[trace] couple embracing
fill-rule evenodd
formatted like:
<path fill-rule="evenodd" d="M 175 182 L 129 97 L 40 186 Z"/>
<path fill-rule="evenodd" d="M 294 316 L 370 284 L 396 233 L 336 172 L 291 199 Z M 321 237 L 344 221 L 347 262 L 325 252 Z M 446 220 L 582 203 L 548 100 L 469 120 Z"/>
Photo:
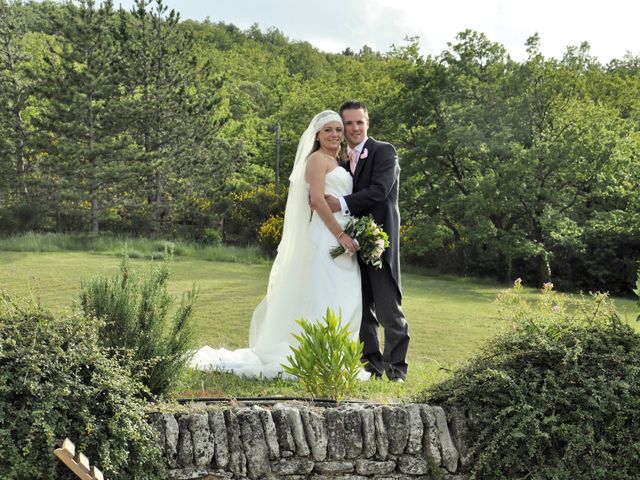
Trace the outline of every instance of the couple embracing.
<path fill-rule="evenodd" d="M 292 172 L 284 219 L 283 235 L 271 270 L 266 296 L 254 311 L 250 328 L 249 348 L 232 351 L 203 347 L 193 356 L 192 363 L 195 368 L 229 371 L 239 375 L 273 377 L 280 375 L 294 339 L 291 333 L 301 333 L 296 320 L 302 318 L 312 321 L 322 318 L 328 307 L 342 314 L 342 322 L 348 322 L 352 339 L 363 341 L 363 369 L 375 378 L 385 375 L 392 381 L 404 381 L 407 371 L 406 357 L 409 341 L 408 326 L 401 308 L 399 249 L 399 233 L 400 221 L 398 204 L 399 172 L 398 158 L 393 145 L 366 136 L 369 124 L 367 107 L 360 102 L 350 101 L 342 105 L 339 113 L 327 110 L 315 116 L 300 139 Z M 358 245 L 343 229 L 351 216 L 359 217 L 369 215 L 389 234 L 390 247 L 385 250 L 381 269 L 362 262 L 356 253 Z M 338 243 L 350 254 L 331 258 L 328 251 Z M 340 161 L 339 154 L 343 138 L 346 138 L 348 160 Z M 380 325 L 384 330 L 384 345 L 381 351 L 378 334 Z"/>

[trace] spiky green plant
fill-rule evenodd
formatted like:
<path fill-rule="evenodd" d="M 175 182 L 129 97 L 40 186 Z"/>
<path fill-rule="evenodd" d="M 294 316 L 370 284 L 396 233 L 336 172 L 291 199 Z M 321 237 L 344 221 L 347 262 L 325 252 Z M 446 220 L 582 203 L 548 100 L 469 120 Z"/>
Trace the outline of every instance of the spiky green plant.
<path fill-rule="evenodd" d="M 303 331 L 299 334 L 293 334 L 299 345 L 290 347 L 293 354 L 287 357 L 288 365 L 282 365 L 286 373 L 293 375 L 299 379 L 304 390 L 314 398 L 327 398 L 337 400 L 341 399 L 352 393 L 355 388 L 359 371 L 362 367 L 360 360 L 362 354 L 363 344 L 350 338 L 349 324 L 342 324 L 341 314 L 337 315 L 328 307 L 323 321 L 309 321 L 305 319 L 296 320 Z"/>

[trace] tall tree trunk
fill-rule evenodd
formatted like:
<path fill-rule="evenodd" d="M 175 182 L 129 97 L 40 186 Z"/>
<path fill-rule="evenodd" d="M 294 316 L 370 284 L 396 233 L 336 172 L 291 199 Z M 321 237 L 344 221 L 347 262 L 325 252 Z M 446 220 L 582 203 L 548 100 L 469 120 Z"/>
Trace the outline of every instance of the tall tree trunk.
<path fill-rule="evenodd" d="M 146 172 L 146 195 L 151 217 L 151 233 L 157 233 L 158 229 L 157 204 L 158 195 L 157 182 L 157 167 L 152 172 L 151 168 Z M 149 131 L 148 125 L 146 125 L 144 131 L 144 149 L 148 159 L 153 158 L 153 149 L 151 135 Z M 149 159 L 149 168 L 153 162 Z"/>
<path fill-rule="evenodd" d="M 91 214 L 92 232 L 97 234 L 99 231 L 99 212 L 97 194 L 97 175 L 96 171 L 95 158 L 92 162 L 92 173 L 91 196 Z"/>
<path fill-rule="evenodd" d="M 29 197 L 25 177 L 24 146 L 24 140 L 21 136 L 17 141 L 16 156 L 16 170 L 18 181 L 19 187 L 19 191 L 24 203 L 27 204 L 29 203 Z"/>
<path fill-rule="evenodd" d="M 508 252 L 505 259 L 506 263 L 506 272 L 505 283 L 510 284 L 513 280 L 512 275 L 513 277 L 513 257 L 511 253 L 512 252 Z"/>
<path fill-rule="evenodd" d="M 162 193 L 161 176 L 160 167 L 158 166 L 155 171 L 155 192 L 154 207 L 155 215 L 154 213 L 156 227 L 155 227 L 157 231 L 162 231 Z"/>
<path fill-rule="evenodd" d="M 90 94 L 88 99 L 89 103 L 89 153 L 91 160 L 91 185 L 90 189 L 91 207 L 91 216 L 92 232 L 97 234 L 99 231 L 99 220 L 98 197 L 98 188 L 97 161 L 95 149 L 95 121 L 93 107 L 93 94 Z"/>
<path fill-rule="evenodd" d="M 539 255 L 539 275 L 541 283 L 543 284 L 547 283 L 551 281 L 551 272 L 550 263 L 548 259 L 548 255 L 546 253 Z"/>
<path fill-rule="evenodd" d="M 551 281 L 551 271 L 549 259 L 550 255 L 543 247 L 543 251 L 537 256 L 538 266 L 538 273 L 540 284 L 544 284 Z M 537 216 L 533 224 L 533 239 L 540 245 L 544 247 L 545 244 L 542 226 L 539 219 L 541 219 L 543 209 L 541 208 L 536 211 Z"/>

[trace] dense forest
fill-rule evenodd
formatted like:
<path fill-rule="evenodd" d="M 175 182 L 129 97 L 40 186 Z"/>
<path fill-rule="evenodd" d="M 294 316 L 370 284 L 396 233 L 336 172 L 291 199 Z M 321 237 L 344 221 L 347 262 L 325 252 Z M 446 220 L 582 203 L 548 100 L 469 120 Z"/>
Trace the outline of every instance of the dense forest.
<path fill-rule="evenodd" d="M 225 22 L 183 20 L 160 1 L 139 0 L 131 11 L 117 10 L 110 1 L 26 2 L 0 0 L 0 235 L 30 231 L 106 233 L 185 238 L 207 243 L 260 243 L 268 250 L 277 244 L 289 172 L 299 137 L 313 114 L 352 98 L 364 101 L 370 109 L 370 135 L 397 145 L 401 168 L 402 254 L 406 262 L 443 272 L 491 276 L 505 281 L 520 277 L 530 284 L 553 281 L 559 288 L 629 292 L 640 262 L 640 57 L 631 54 L 604 65 L 591 56 L 588 43 L 568 48 L 562 58 L 546 58 L 540 51 L 541 38 L 533 34 L 527 42 L 527 58 L 516 62 L 502 46 L 476 31 L 461 31 L 444 52 L 421 52 L 414 37 L 382 54 L 364 45 L 358 52 L 324 53 L 305 42 L 293 41 L 278 29 L 261 30 L 257 25 L 245 31 Z"/>

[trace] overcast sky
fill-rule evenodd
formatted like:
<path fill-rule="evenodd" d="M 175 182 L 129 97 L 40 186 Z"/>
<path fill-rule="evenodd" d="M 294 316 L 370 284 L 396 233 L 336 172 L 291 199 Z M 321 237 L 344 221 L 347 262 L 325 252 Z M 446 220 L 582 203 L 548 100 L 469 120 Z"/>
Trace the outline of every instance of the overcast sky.
<path fill-rule="evenodd" d="M 613 58 L 622 58 L 627 51 L 635 55 L 640 54 L 640 0 L 542 0 L 532 1 L 510 0 L 235 0 L 165 0 L 165 4 L 180 12 L 182 18 L 202 20 L 208 17 L 213 22 L 232 23 L 244 30 L 256 22 L 263 31 L 270 27 L 277 27 L 291 40 L 306 40 L 322 51 L 339 52 L 348 47 L 357 52 L 364 44 L 380 52 L 387 52 L 392 44 L 401 45 L 406 36 L 419 36 L 422 55 L 441 53 L 459 32 L 468 28 L 485 33 L 490 40 L 503 44 L 514 59 L 521 60 L 525 57 L 524 43 L 528 37 L 537 32 L 540 36 L 544 56 L 560 58 L 570 44 L 576 46 L 585 41 L 589 42 L 592 54 L 605 64 Z M 134 0 L 114 0 L 129 10 Z"/>

